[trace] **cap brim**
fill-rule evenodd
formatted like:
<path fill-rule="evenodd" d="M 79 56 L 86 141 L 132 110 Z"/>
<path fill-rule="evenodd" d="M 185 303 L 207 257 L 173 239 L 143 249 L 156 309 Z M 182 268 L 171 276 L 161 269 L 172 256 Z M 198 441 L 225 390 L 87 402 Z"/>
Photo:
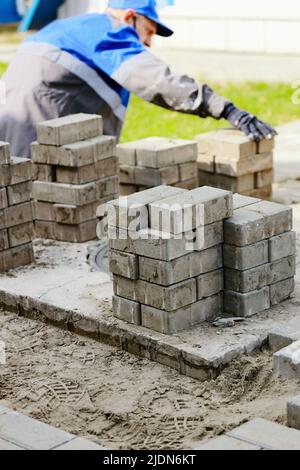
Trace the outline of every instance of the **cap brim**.
<path fill-rule="evenodd" d="M 169 37 L 173 35 L 174 33 L 175 32 L 162 23 L 158 22 L 156 22 L 157 26 L 158 26 L 156 34 L 165 37 Z"/>
<path fill-rule="evenodd" d="M 157 35 L 165 37 L 169 37 L 174 34 L 174 31 L 169 28 L 163 23 L 157 20 L 157 18 L 154 18 L 149 15 L 149 16 L 146 17 L 151 20 L 155 23 L 157 24 Z"/>

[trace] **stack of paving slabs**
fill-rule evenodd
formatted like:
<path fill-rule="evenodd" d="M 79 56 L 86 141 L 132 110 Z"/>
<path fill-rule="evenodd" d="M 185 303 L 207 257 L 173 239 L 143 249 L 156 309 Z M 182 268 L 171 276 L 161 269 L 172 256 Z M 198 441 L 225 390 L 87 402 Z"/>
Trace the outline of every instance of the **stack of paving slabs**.
<path fill-rule="evenodd" d="M 252 141 L 239 131 L 231 129 L 226 129 L 197 136 L 198 146 L 198 166 L 199 186 L 206 185 L 222 188 L 237 193 L 262 199 L 270 199 L 272 195 L 273 171 L 273 161 L 274 139 L 268 140 L 264 140 L 258 143 Z"/>
<path fill-rule="evenodd" d="M 153 187 L 161 185 L 168 185 L 186 189 L 193 189 L 198 187 L 197 156 L 197 143 L 193 141 L 183 140 L 176 140 L 165 138 L 153 137 L 120 145 L 117 146 L 117 155 L 119 159 L 120 171 L 120 194 L 124 196 Z"/>
<path fill-rule="evenodd" d="M 21 158 L 11 158 L 9 144 L 0 142 L 0 272 L 4 272 L 10 269 L 29 264 L 34 261 L 32 242 L 33 236 L 33 216 L 31 196 L 32 182 L 32 169 L 30 160 Z"/>
<path fill-rule="evenodd" d="M 103 135 L 103 122 L 100 116 L 84 114 L 77 114 L 42 123 L 37 126 L 38 142 L 32 143 L 32 160 L 34 164 L 34 173 L 33 196 L 36 202 L 35 207 L 35 230 L 38 237 L 70 242 L 84 242 L 96 238 L 96 211 L 98 206 L 116 197 L 118 192 L 118 171 L 114 137 Z"/>
<path fill-rule="evenodd" d="M 108 229 L 110 249 L 110 269 L 113 274 L 114 294 L 113 302 L 114 314 L 117 318 L 166 334 L 172 334 L 192 327 L 207 320 L 213 320 L 222 314 L 223 306 L 223 286 L 224 282 L 222 266 L 223 220 L 233 215 L 233 202 L 232 193 L 223 190 L 208 187 L 198 188 L 190 191 L 167 186 L 159 186 L 109 203 Z M 135 219 L 138 213 L 138 225 Z M 185 222 L 181 222 L 185 213 Z"/>
<path fill-rule="evenodd" d="M 249 316 L 263 311 L 289 298 L 294 289 L 296 235 L 292 228 L 292 209 L 286 206 L 243 196 L 234 195 L 234 216 L 224 222 L 224 245 L 223 250 L 225 277 L 224 307 L 226 312 L 238 316 Z"/>

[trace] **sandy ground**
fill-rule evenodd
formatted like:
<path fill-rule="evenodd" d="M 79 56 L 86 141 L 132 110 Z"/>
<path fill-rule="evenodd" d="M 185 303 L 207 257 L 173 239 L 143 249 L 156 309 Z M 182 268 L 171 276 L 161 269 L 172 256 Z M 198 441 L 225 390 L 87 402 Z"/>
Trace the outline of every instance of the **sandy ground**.
<path fill-rule="evenodd" d="M 204 383 L 179 375 L 176 371 L 152 362 L 136 357 L 117 349 L 50 326 L 0 311 L 0 339 L 6 343 L 7 364 L 0 366 L 0 402 L 26 414 L 75 434 L 86 437 L 112 449 L 189 449 L 201 440 L 218 435 L 254 417 L 258 416 L 284 423 L 286 418 L 285 408 L 288 398 L 298 394 L 300 383 L 276 379 L 272 375 L 272 356 L 266 351 L 251 357 L 244 357 L 227 368 L 217 380 Z"/>

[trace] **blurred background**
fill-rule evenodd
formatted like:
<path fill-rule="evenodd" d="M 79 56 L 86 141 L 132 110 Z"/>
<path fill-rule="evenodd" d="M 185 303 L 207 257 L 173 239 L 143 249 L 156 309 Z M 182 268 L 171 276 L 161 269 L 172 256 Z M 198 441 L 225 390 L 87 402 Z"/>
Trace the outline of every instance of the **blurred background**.
<path fill-rule="evenodd" d="M 172 38 L 156 38 L 153 52 L 166 61 L 176 71 L 193 75 L 200 80 L 207 82 L 220 93 L 274 125 L 285 124 L 300 118 L 300 105 L 295 105 L 292 99 L 296 87 L 300 87 L 300 3 L 290 0 L 279 2 L 252 0 L 248 3 L 237 0 L 211 0 L 207 2 L 199 0 L 158 0 L 161 16 L 176 32 Z M 90 12 L 102 12 L 106 5 L 106 0 L 0 0 L 0 75 L 4 72 L 19 43 L 29 34 L 55 19 Z M 150 135 L 160 135 L 173 137 L 192 138 L 197 134 L 225 126 L 226 122 L 217 122 L 210 119 L 203 120 L 166 111 L 132 97 L 127 119 L 122 136 L 122 141 L 132 140 Z"/>

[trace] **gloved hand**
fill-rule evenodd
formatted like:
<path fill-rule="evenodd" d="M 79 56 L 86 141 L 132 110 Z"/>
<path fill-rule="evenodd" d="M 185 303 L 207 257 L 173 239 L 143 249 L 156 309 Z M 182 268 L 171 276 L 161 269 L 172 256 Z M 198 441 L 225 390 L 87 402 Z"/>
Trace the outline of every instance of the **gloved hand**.
<path fill-rule="evenodd" d="M 277 135 L 277 131 L 267 124 L 261 121 L 255 116 L 245 111 L 239 109 L 232 104 L 228 104 L 223 113 L 223 117 L 229 121 L 233 126 L 242 131 L 252 140 L 258 142 L 264 139 L 271 139 Z"/>

